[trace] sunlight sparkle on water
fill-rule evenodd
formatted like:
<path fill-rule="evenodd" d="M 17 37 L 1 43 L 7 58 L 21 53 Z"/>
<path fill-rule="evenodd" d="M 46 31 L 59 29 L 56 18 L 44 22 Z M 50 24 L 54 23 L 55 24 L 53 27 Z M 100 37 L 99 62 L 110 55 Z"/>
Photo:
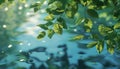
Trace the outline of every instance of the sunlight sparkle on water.
<path fill-rule="evenodd" d="M 38 3 L 42 3 L 39 1 L 35 2 Z"/>
<path fill-rule="evenodd" d="M 24 5 L 25 9 L 26 8 L 30 6 L 27 4 Z"/>
<path fill-rule="evenodd" d="M 11 43 L 9 46 L 8 44 L 8 48 L 11 48 L 12 47 Z"/>
<path fill-rule="evenodd" d="M 19 6 L 18 9 L 21 10 L 24 8 L 21 6 Z"/>
<path fill-rule="evenodd" d="M 8 7 L 5 7 L 4 10 L 7 11 L 8 11 Z"/>
<path fill-rule="evenodd" d="M 44 40 L 41 42 L 45 43 L 47 41 Z"/>
<path fill-rule="evenodd" d="M 47 1 L 43 1 L 45 2 L 42 4 L 47 5 Z"/>
<path fill-rule="evenodd" d="M 21 62 L 25 61 L 25 59 L 20 59 Z"/>
<path fill-rule="evenodd" d="M 23 43 L 18 44 L 21 45 L 23 45 Z"/>
<path fill-rule="evenodd" d="M 8 25 L 3 25 L 3 28 L 6 28 L 7 26 Z"/>
<path fill-rule="evenodd" d="M 19 52 L 22 52 L 22 50 L 19 50 Z"/>
<path fill-rule="evenodd" d="M 77 29 L 74 29 L 74 32 L 77 32 Z"/>
<path fill-rule="evenodd" d="M 45 13 L 47 11 L 45 9 L 41 9 L 41 13 Z"/>
<path fill-rule="evenodd" d="M 50 57 L 47 58 L 50 59 Z"/>
<path fill-rule="evenodd" d="M 30 12 L 28 12 L 27 11 L 26 16 L 29 16 L 30 14 Z"/>
<path fill-rule="evenodd" d="M 31 43 L 28 43 L 28 46 L 31 46 Z"/>

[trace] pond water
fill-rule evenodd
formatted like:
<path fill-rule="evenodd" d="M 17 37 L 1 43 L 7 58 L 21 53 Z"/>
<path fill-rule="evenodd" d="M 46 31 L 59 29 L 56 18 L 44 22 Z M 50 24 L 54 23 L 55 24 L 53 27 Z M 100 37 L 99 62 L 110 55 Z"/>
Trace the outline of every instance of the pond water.
<path fill-rule="evenodd" d="M 54 53 L 56 55 L 59 53 L 57 52 L 61 52 L 61 55 L 65 53 L 62 52 L 62 49 L 58 48 L 59 45 L 63 45 L 66 44 L 68 49 L 67 51 L 68 55 L 68 56 L 72 56 L 72 58 L 69 58 L 70 65 L 71 64 L 77 64 L 79 59 L 83 59 L 84 60 L 91 56 L 97 56 L 101 55 L 104 56 L 104 59 L 110 61 L 110 62 L 118 65 L 117 59 L 119 58 L 116 59 L 115 55 L 111 55 L 105 50 L 100 54 L 97 53 L 96 48 L 85 49 L 81 48 L 78 47 L 78 44 L 75 40 L 74 42 L 70 41 L 69 42 L 70 37 L 74 36 L 76 34 L 71 34 L 67 32 L 65 32 L 61 35 L 57 35 L 55 34 L 50 40 L 46 35 L 46 37 L 40 40 L 36 38 L 39 32 L 43 30 L 41 29 L 37 26 L 35 26 L 41 23 L 46 23 L 43 20 L 43 18 L 47 15 L 43 14 L 40 15 L 37 14 L 27 19 L 28 21 L 21 26 L 18 30 L 20 31 L 24 31 L 27 32 L 17 37 L 18 40 L 22 42 L 19 45 L 19 50 L 20 52 L 24 51 L 28 51 L 35 48 L 40 47 L 45 47 L 47 48 L 47 52 L 50 53 Z M 99 59 L 99 57 L 94 58 L 97 60 L 95 60 L 86 62 L 87 65 L 90 66 L 91 66 L 96 69 L 103 69 L 103 65 L 100 63 L 100 59 L 102 61 L 105 61 L 101 59 L 103 58 Z M 36 57 L 43 61 L 45 61 L 50 57 L 44 52 L 39 52 L 35 53 L 31 54 L 31 55 Z M 77 42 L 80 42 L 78 43 L 86 44 L 92 41 L 90 40 L 81 40 Z M 85 54 L 79 54 L 77 53 L 81 51 L 81 52 L 85 52 Z M 110 69 L 118 69 L 115 67 L 107 68 Z M 105 62 L 101 62 L 103 63 Z"/>
<path fill-rule="evenodd" d="M 40 31 L 42 31 L 44 30 L 37 26 L 39 24 L 43 24 L 45 23 L 44 19 L 47 15 L 46 11 L 45 13 L 45 8 L 47 4 L 46 0 L 45 2 L 45 6 L 44 4 L 39 11 L 35 13 L 33 10 L 29 9 L 24 10 L 24 9 L 29 7 L 29 4 L 31 4 L 39 0 L 34 0 L 32 1 L 31 1 L 22 6 L 23 5 L 17 5 L 17 9 L 15 13 L 13 11 L 9 11 L 10 9 L 14 7 L 8 8 L 10 7 L 5 7 L 3 12 L 3 8 L 2 8 L 0 16 L 2 16 L 0 22 L 0 38 L 3 39 L 3 40 L 0 40 L 0 47 L 1 45 L 0 52 L 0 69 L 120 69 L 120 52 L 118 51 L 117 51 L 112 55 L 108 53 L 106 47 L 105 48 L 101 54 L 98 54 L 95 47 L 91 48 L 87 48 L 86 46 L 88 43 L 92 41 L 93 40 L 88 40 L 70 41 L 70 38 L 74 36 L 79 32 L 78 27 L 72 29 L 71 27 L 72 33 L 68 30 L 64 30 L 63 34 L 61 35 L 55 34 L 51 39 L 46 36 L 46 37 L 40 40 L 41 39 L 37 39 L 37 37 Z M 22 17 L 23 17 L 22 11 L 26 11 L 28 13 L 25 13 L 26 17 L 23 18 L 26 18 L 27 16 L 27 21 L 23 23 L 22 24 L 19 28 L 18 26 L 21 25 L 15 22 L 18 22 L 13 20 L 18 17 L 18 21 L 21 21 L 22 22 Z M 12 36 L 18 32 L 16 32 L 16 27 L 18 27 L 17 30 L 17 31 L 21 32 L 25 32 L 17 36 Z M 79 9 L 79 12 L 84 12 L 84 8 L 80 4 L 81 9 Z M 13 31 L 13 27 L 14 28 L 16 33 L 11 32 Z M 13 18 L 14 19 L 10 19 L 13 15 L 15 15 Z M 68 20 L 70 20 L 69 22 L 71 25 L 71 19 Z M 19 16 L 20 16 L 21 19 L 19 19 L 18 15 Z M 97 20 L 100 21 L 102 21 L 102 19 Z M 10 41 L 16 41 L 16 43 Z M 4 12 L 5 12 L 3 15 L 1 14 Z M 9 12 L 7 15 L 6 12 Z M 111 18 L 111 22 L 112 24 L 112 20 Z M 15 37 L 15 39 L 13 38 L 11 37 Z M 3 41 L 5 39 L 6 42 Z M 5 14 L 6 14 L 6 17 L 5 18 Z M 83 15 L 85 14 L 80 14 Z M 95 22 L 97 21 L 96 19 Z M 43 67 L 45 66 L 46 68 Z M 3 24 L 2 22 L 3 20 Z M 10 32 L 9 30 L 10 28 Z M 1 36 L 2 34 L 2 38 Z"/>

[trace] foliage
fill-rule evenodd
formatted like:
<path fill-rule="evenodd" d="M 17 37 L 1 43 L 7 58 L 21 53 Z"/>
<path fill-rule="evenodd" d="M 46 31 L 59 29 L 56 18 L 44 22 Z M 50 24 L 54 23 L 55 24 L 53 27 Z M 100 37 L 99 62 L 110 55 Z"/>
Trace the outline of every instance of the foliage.
<path fill-rule="evenodd" d="M 113 54 L 114 50 L 120 48 L 119 45 L 120 38 L 119 35 L 119 26 L 120 28 L 119 19 L 119 10 L 118 6 L 120 6 L 120 1 L 118 0 L 110 0 L 112 1 L 106 0 L 101 0 L 103 1 L 98 0 L 94 1 L 90 0 L 48 0 L 48 7 L 46 9 L 48 16 L 46 16 L 44 20 L 48 22 L 48 23 L 51 22 L 51 25 L 47 25 L 47 23 L 43 25 L 40 24 L 39 26 L 47 32 L 48 30 L 48 37 L 51 38 L 55 33 L 60 34 L 64 33 L 63 32 L 63 29 L 66 29 L 70 27 L 71 25 L 71 23 L 69 23 L 70 19 L 73 20 L 72 25 L 83 28 L 86 33 L 89 33 L 89 38 L 95 42 L 89 43 L 88 42 L 88 47 L 92 47 L 96 46 L 97 51 L 100 53 L 103 51 L 105 45 L 106 47 L 107 45 L 107 49 L 109 53 Z M 72 38 L 71 40 L 79 40 L 84 39 L 88 40 L 85 37 L 85 35 L 79 34 L 79 35 Z M 34 6 L 34 10 L 37 7 L 39 6 Z M 107 15 L 106 17 L 104 14 L 104 12 Z M 110 20 L 111 18 L 112 20 L 112 21 Z M 109 23 L 110 21 L 111 23 L 111 24 Z M 40 5 L 39 8 L 41 5 L 40 3 Z M 105 19 L 103 20 L 100 19 Z M 101 20 L 101 22 L 99 21 L 100 20 Z"/>
<path fill-rule="evenodd" d="M 93 41 L 87 44 L 88 49 L 89 48 L 96 47 L 98 53 L 100 53 L 104 50 L 103 49 L 107 47 L 107 51 L 111 54 L 112 54 L 116 51 L 114 50 L 120 50 L 120 27 L 120 7 L 119 9 L 120 4 L 120 0 L 110 0 L 112 1 L 107 0 L 34 0 L 36 1 L 40 1 L 33 4 L 29 7 L 34 9 L 34 12 L 41 10 L 41 7 L 45 1 L 49 2 L 46 8 L 47 16 L 43 19 L 47 22 L 43 24 L 39 24 L 38 26 L 43 29 L 43 31 L 39 33 L 38 37 L 36 38 L 40 39 L 44 38 L 47 35 L 50 39 L 56 34 L 62 35 L 63 34 L 65 29 L 67 30 L 71 29 L 71 26 L 79 30 L 78 32 L 77 30 L 77 35 L 72 37 L 70 40 L 75 41 L 86 40 L 90 39 Z M 0 33 L 0 42 L 3 42 L 1 43 L 0 44 L 0 60 L 4 58 L 10 53 L 15 53 L 17 49 L 15 44 L 15 41 L 13 41 L 18 34 L 19 34 L 16 30 L 20 25 L 23 20 L 24 20 L 24 12 L 20 11 L 23 13 L 23 15 L 19 16 L 18 12 L 19 11 L 14 9 L 17 7 L 10 6 L 11 9 L 13 9 L 6 12 L 2 10 L 0 10 Z M 9 4 L 15 1 L 16 0 L 0 0 L 0 9 L 3 9 L 3 5 Z M 0 68 L 2 66 L 7 68 L 8 67 L 13 65 L 16 64 L 14 61 L 8 64 L 0 64 Z M 8 49 L 9 44 L 12 44 L 14 47 L 10 49 Z M 52 65 L 49 66 L 51 67 L 49 68 L 54 69 L 52 68 L 56 69 L 56 67 Z M 17 67 L 14 69 L 26 69 L 22 67 L 21 67 Z M 29 59 L 25 57 L 26 54 L 22 56 L 25 60 Z M 20 1 L 27 1 L 25 0 L 17 0 Z M 64 66 L 66 63 L 63 62 Z M 67 69 L 67 66 L 64 68 Z M 16 4 L 17 6 L 20 4 Z M 7 24 L 7 28 L 5 28 L 6 26 Z M 3 51 L 4 49 L 5 51 L 5 52 Z M 28 0 L 31 1 L 33 0 Z M 20 59 L 21 57 L 20 55 Z M 80 66 L 79 64 L 78 66 Z M 5 54 L 6 53 L 8 54 Z M 51 61 L 50 63 L 51 64 Z"/>
<path fill-rule="evenodd" d="M 78 36 L 74 36 L 71 40 L 80 40 L 84 38 L 84 35 L 76 35 Z"/>
<path fill-rule="evenodd" d="M 119 28 L 120 24 L 119 23 L 120 19 L 120 15 L 119 10 L 120 10 L 119 5 L 120 7 L 120 1 L 118 0 L 84 0 L 41 0 L 41 2 L 40 3 L 36 2 L 36 3 L 31 5 L 30 7 L 33 8 L 35 12 L 39 11 L 44 2 L 47 1 L 48 3 L 46 10 L 48 14 L 48 16 L 46 16 L 44 20 L 47 21 L 45 22 L 47 23 L 38 25 L 40 27 L 45 30 L 37 36 L 41 38 L 45 37 L 46 34 L 45 33 L 48 32 L 48 35 L 49 38 L 53 38 L 51 37 L 55 34 L 62 34 L 64 29 L 70 28 L 71 25 L 75 25 L 73 26 L 78 27 L 84 28 L 79 32 L 84 31 L 85 33 L 89 33 L 89 38 L 94 41 L 97 41 L 96 47 L 99 53 L 101 53 L 103 49 L 104 46 L 107 45 L 108 51 L 109 53 L 113 53 L 115 49 L 119 49 L 120 48 L 119 44 L 120 38 Z M 77 37 L 77 38 L 73 40 L 80 40 L 82 39 Z M 5 1 L 1 1 L 2 4 Z M 87 40 L 85 37 L 83 38 Z M 43 33 L 44 31 L 44 34 Z M 112 44 L 109 44 L 110 43 Z"/>

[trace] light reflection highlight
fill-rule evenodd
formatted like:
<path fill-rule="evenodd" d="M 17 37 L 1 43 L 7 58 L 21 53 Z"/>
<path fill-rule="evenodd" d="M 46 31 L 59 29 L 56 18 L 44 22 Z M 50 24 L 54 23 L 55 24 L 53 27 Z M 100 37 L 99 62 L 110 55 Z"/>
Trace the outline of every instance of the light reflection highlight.
<path fill-rule="evenodd" d="M 7 26 L 8 25 L 3 25 L 3 28 L 6 28 Z"/>
<path fill-rule="evenodd" d="M 8 48 L 11 48 L 12 47 L 11 43 L 9 46 L 8 44 Z"/>

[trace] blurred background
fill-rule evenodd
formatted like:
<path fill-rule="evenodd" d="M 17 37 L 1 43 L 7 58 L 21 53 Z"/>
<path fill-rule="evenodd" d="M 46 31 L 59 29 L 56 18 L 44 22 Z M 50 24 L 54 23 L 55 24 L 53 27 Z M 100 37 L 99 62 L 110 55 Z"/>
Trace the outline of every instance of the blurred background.
<path fill-rule="evenodd" d="M 79 27 L 75 27 L 71 25 L 71 26 L 68 30 L 64 30 L 64 33 L 61 35 L 57 35 L 55 34 L 51 39 L 46 36 L 46 37 L 40 40 L 35 37 L 37 37 L 39 32 L 44 30 L 37 26 L 37 25 L 41 23 L 45 23 L 44 19 L 47 15 L 45 8 L 46 6 L 47 8 L 47 1 L 44 2 L 42 7 L 40 8 L 42 9 L 37 12 L 34 12 L 34 10 L 30 8 L 29 7 L 29 6 L 37 1 L 38 0 L 33 0 L 29 1 L 29 0 L 24 1 L 20 0 L 21 1 L 15 0 L 14 2 L 10 3 L 4 3 L 0 5 L 0 69 L 120 69 L 120 59 L 119 52 L 117 52 L 112 55 L 107 52 L 106 48 L 105 47 L 104 51 L 100 54 L 97 53 L 96 48 L 88 48 L 86 47 L 87 43 L 91 42 L 93 40 L 85 40 L 73 41 L 69 41 L 70 38 L 75 35 L 81 33 Z"/>

